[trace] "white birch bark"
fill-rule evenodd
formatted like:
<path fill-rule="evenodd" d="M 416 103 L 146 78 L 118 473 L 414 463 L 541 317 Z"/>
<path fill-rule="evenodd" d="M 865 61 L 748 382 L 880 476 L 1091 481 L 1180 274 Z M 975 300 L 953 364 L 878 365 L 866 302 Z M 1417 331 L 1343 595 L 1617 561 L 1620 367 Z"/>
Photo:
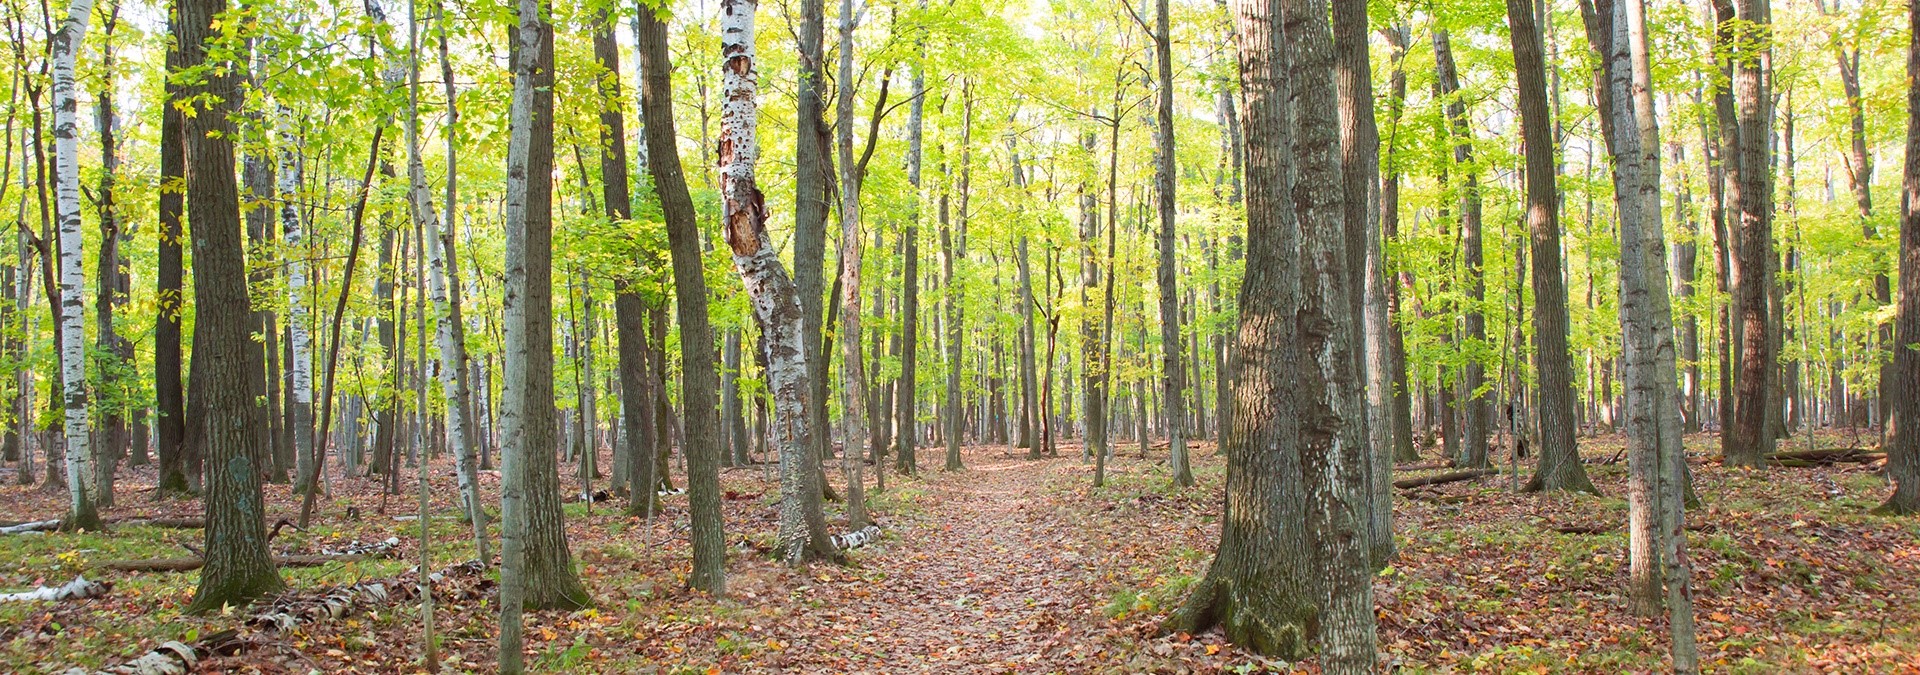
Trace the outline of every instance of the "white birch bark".
<path fill-rule="evenodd" d="M 451 223 L 444 227 L 435 210 L 419 146 L 418 81 L 417 50 L 410 76 L 410 105 L 413 109 L 408 119 L 409 179 L 409 199 L 412 216 L 432 241 L 422 243 L 428 257 L 429 296 L 433 305 L 439 363 L 438 377 L 446 404 L 446 435 L 453 452 L 462 505 L 473 528 L 477 558 L 485 563 L 489 559 L 486 532 L 487 516 L 479 500 L 467 410 L 462 404 L 468 396 L 460 375 L 467 370 L 467 354 L 456 311 L 450 300 L 448 272 L 454 250 Z"/>
<path fill-rule="evenodd" d="M 283 129 L 280 135 L 282 146 L 278 152 L 277 190 L 280 201 L 280 217 L 288 250 L 286 278 L 290 359 L 290 384 L 293 401 L 293 431 L 296 459 L 296 492 L 315 488 L 307 482 L 313 473 L 314 456 L 312 339 L 309 329 L 308 284 L 308 252 L 303 224 L 296 202 L 302 180 L 303 164 L 294 146 L 292 135 Z M 290 113 L 282 109 L 282 123 Z"/>
<path fill-rule="evenodd" d="M 52 39 L 52 78 L 56 173 L 56 210 L 60 239 L 59 274 L 61 339 L 60 355 L 65 413 L 65 433 L 70 529 L 98 529 L 99 523 L 96 508 L 93 458 L 91 451 L 85 359 L 83 241 L 78 159 L 76 82 L 74 72 L 76 56 L 81 45 L 94 3 L 90 0 L 76 0 L 69 6 L 69 15 Z"/>
<path fill-rule="evenodd" d="M 815 432 L 810 423 L 811 394 L 803 333 L 803 313 L 797 292 L 766 232 L 764 197 L 756 185 L 757 137 L 757 71 L 755 57 L 754 19 L 757 3 L 753 0 L 724 0 L 721 5 L 722 117 L 718 150 L 725 233 L 738 273 L 749 296 L 768 356 L 767 379 L 774 406 L 774 441 L 780 457 L 781 499 L 778 552 L 791 564 L 834 554 L 816 498 L 820 486 L 813 483 L 816 472 L 807 461 Z"/>

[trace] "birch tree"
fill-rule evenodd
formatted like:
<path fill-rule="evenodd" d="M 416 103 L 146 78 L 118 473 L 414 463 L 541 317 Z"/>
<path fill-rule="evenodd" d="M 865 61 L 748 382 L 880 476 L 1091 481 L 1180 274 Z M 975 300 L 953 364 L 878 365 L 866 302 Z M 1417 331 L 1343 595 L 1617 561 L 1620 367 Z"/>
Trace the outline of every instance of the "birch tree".
<path fill-rule="evenodd" d="M 758 76 L 755 51 L 754 0 L 724 0 L 721 6 L 722 114 L 718 167 L 723 201 L 723 224 L 735 267 L 750 299 L 768 358 L 767 379 L 775 410 L 773 437 L 779 454 L 782 496 L 777 552 L 793 565 L 838 556 L 828 536 L 819 501 L 818 473 L 809 463 L 815 429 L 809 422 L 812 409 L 802 311 L 797 290 L 778 257 L 766 229 L 766 205 L 755 178 L 757 157 Z"/>
<path fill-rule="evenodd" d="M 295 492 L 317 489 L 314 449 L 312 342 L 309 326 L 308 281 L 310 251 L 306 242 L 298 200 L 302 182 L 303 165 L 291 129 L 281 129 L 276 173 L 278 198 L 280 202 L 279 217 L 283 229 L 285 246 L 289 253 L 286 259 L 286 293 L 290 358 L 290 383 L 292 403 L 292 428 L 295 450 Z M 280 113 L 281 123 L 287 126 L 292 112 L 283 109 Z"/>
<path fill-rule="evenodd" d="M 457 291 L 456 260 L 452 218 L 457 167 L 453 128 L 454 83 L 448 79 L 447 180 L 446 195 L 449 217 L 444 226 L 435 212 L 420 146 L 420 66 L 419 29 L 409 5 L 409 114 L 407 122 L 409 201 L 412 216 L 424 236 L 421 245 L 427 255 L 429 291 L 434 312 L 435 338 L 439 359 L 438 377 L 446 404 L 445 433 L 454 458 L 462 509 L 472 527 L 477 559 L 488 565 L 487 515 L 480 502 L 473 456 L 473 435 L 465 377 L 468 361 L 462 316 L 454 295 Z M 446 18 L 444 5 L 438 9 L 443 31 Z"/>
<path fill-rule="evenodd" d="M 82 45 L 93 6 L 93 0 L 77 0 L 68 7 L 68 16 L 51 39 L 53 119 L 55 141 L 56 207 L 59 231 L 59 301 L 61 389 L 65 411 L 64 437 L 69 505 L 62 527 L 69 530 L 96 530 L 104 527 L 98 513 L 93 451 L 90 440 L 89 399 L 87 391 L 84 315 L 84 269 L 77 110 L 77 88 L 74 71 L 77 53 Z"/>

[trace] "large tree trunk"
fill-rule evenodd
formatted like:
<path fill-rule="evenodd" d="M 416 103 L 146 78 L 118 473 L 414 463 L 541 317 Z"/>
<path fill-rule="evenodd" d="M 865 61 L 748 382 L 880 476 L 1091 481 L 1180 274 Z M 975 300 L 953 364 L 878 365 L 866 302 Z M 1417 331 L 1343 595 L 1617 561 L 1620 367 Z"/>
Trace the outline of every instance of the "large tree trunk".
<path fill-rule="evenodd" d="M 97 192 L 94 196 L 100 235 L 96 272 L 96 342 L 102 359 L 109 359 L 112 366 L 102 368 L 97 379 L 104 395 L 97 405 L 100 409 L 100 434 L 94 438 L 97 506 L 108 509 L 115 504 L 114 485 L 117 462 L 129 454 L 130 381 L 123 373 L 134 368 L 133 344 L 117 333 L 114 316 L 129 300 L 131 282 L 125 248 L 131 244 L 131 237 L 120 221 L 116 204 L 117 174 L 119 170 L 118 129 L 114 99 L 116 94 L 114 77 L 115 57 L 113 38 L 121 5 L 113 1 L 105 11 L 101 49 L 101 89 L 96 96 L 95 117 L 101 152 L 101 165 Z M 135 448 L 134 464 L 144 463 L 145 448 Z"/>
<path fill-rule="evenodd" d="M 59 338 L 67 483 L 70 504 L 62 526 L 69 530 L 101 529 L 90 424 L 86 366 L 83 292 L 84 282 L 82 225 L 77 114 L 78 94 L 74 73 L 75 58 L 82 44 L 93 5 L 92 0 L 77 0 L 70 5 L 68 17 L 51 39 L 53 122 L 55 141 L 56 204 L 59 233 Z"/>
<path fill-rule="evenodd" d="M 824 430 L 814 427 L 804 313 L 799 291 L 787 274 L 766 230 L 766 206 L 754 174 L 759 149 L 757 141 L 757 70 L 755 52 L 754 19 L 757 3 L 753 0 L 727 0 L 722 4 L 723 114 L 719 158 L 726 238 L 769 352 L 768 385 L 775 404 L 775 438 L 780 456 L 782 497 L 778 552 L 793 565 L 837 555 L 827 533 L 820 499 L 813 435 Z M 670 99 L 661 98 L 661 114 L 669 114 Z M 805 16 L 807 22 L 819 21 L 817 12 Z M 669 142 L 652 146 L 656 151 L 671 147 Z"/>
<path fill-rule="evenodd" d="M 1368 553 L 1374 570 L 1383 568 L 1394 553 L 1391 525 L 1392 501 L 1391 366 L 1383 248 L 1379 228 L 1379 134 L 1374 110 L 1369 56 L 1367 4 L 1365 0 L 1334 0 L 1333 21 L 1340 144 L 1348 291 L 1355 296 L 1351 314 L 1356 333 L 1356 371 L 1364 375 L 1366 452 L 1361 454 L 1370 508 L 1366 530 Z"/>
<path fill-rule="evenodd" d="M 1226 504 L 1233 513 L 1223 519 L 1220 548 L 1211 569 L 1167 626 L 1190 632 L 1221 624 L 1231 640 L 1257 652 L 1291 659 L 1303 656 L 1316 632 L 1326 645 L 1323 663 L 1328 672 L 1372 672 L 1374 649 L 1370 576 L 1364 546 L 1365 490 L 1362 393 L 1351 343 L 1353 319 L 1347 281 L 1340 159 L 1335 108 L 1327 97 L 1299 100 L 1299 139 L 1289 138 L 1288 88 L 1294 81 L 1314 92 L 1334 89 L 1327 6 L 1309 1 L 1288 6 L 1284 32 L 1273 15 L 1276 3 L 1234 1 L 1246 112 L 1248 237 L 1246 275 L 1240 296 L 1239 375 L 1235 380 L 1235 409 L 1222 446 L 1229 460 Z M 1300 161 L 1299 186 L 1288 189 L 1295 156 Z M 1275 44 L 1283 33 L 1289 45 Z"/>
<path fill-rule="evenodd" d="M 1296 385 L 1291 389 L 1300 418 L 1300 450 L 1309 501 L 1305 526 L 1314 539 L 1321 580 L 1320 639 L 1324 669 L 1330 673 L 1372 673 L 1376 654 L 1376 632 L 1367 535 L 1371 513 L 1364 382 L 1360 371 L 1359 318 L 1351 268 L 1365 263 L 1348 257 L 1354 248 L 1347 227 L 1337 102 L 1327 96 L 1297 98 L 1293 101 L 1295 184 L 1290 192 L 1300 231 L 1300 291 L 1298 308 Z M 1325 0 L 1282 0 L 1289 76 L 1300 92 L 1335 90 L 1335 59 Z"/>
<path fill-rule="evenodd" d="M 1184 370 L 1176 260 L 1177 254 L 1175 232 L 1177 189 L 1173 110 L 1174 86 L 1172 74 L 1168 0 L 1157 0 L 1153 37 L 1157 75 L 1155 181 L 1157 214 L 1159 221 L 1157 278 L 1163 357 L 1165 399 L 1171 468 L 1175 485 L 1189 486 L 1194 483 L 1185 442 L 1187 419 L 1185 400 L 1186 379 Z"/>
<path fill-rule="evenodd" d="M 1598 492 L 1585 471 L 1577 450 L 1573 368 L 1568 344 L 1569 314 L 1562 268 L 1555 144 L 1546 87 L 1544 50 L 1532 0 L 1507 0 L 1507 12 L 1516 74 L 1525 158 L 1525 183 L 1532 266 L 1531 284 L 1534 298 L 1535 367 L 1538 380 L 1536 408 L 1539 444 L 1536 471 L 1525 487 L 1529 490 Z"/>
<path fill-rule="evenodd" d="M 1911 346 L 1920 342 L 1920 3 L 1914 3 L 1909 10 L 1909 25 L 1912 31 L 1908 47 L 1908 118 L 1904 175 L 1904 207 L 1901 221 L 1899 259 L 1900 285 L 1896 348 L 1892 369 L 1898 389 L 1882 400 L 1892 406 L 1889 455 L 1889 473 L 1895 488 L 1879 512 L 1910 515 L 1920 512 L 1920 351 Z"/>
<path fill-rule="evenodd" d="M 205 612 L 242 604 L 284 588 L 267 545 L 260 477 L 253 450 L 258 436 L 249 427 L 257 421 L 262 410 L 249 385 L 261 353 L 250 337 L 255 325 L 246 280 L 238 189 L 235 180 L 231 116 L 241 98 L 233 68 L 210 68 L 205 79 L 181 92 L 194 100 L 213 101 L 210 108 L 185 117 L 184 139 L 188 220 L 194 224 L 193 255 L 196 305 L 195 364 L 205 364 L 194 373 L 196 397 L 204 400 L 204 412 L 191 418 L 207 454 L 205 560 L 190 611 Z M 216 37 L 213 21 L 228 8 L 226 0 L 183 0 L 177 4 L 172 30 L 184 67 L 214 66 L 205 43 Z"/>
<path fill-rule="evenodd" d="M 1445 99 L 1445 110 L 1453 143 L 1454 164 L 1465 169 L 1465 175 L 1459 189 L 1461 240 L 1461 282 L 1466 286 L 1467 302 L 1461 317 L 1465 343 L 1472 349 L 1486 342 L 1484 315 L 1479 308 L 1484 301 L 1485 289 L 1482 267 L 1484 254 L 1482 239 L 1483 219 L 1478 170 L 1474 166 L 1472 132 L 1465 100 L 1461 97 L 1457 70 L 1448 32 L 1438 29 L 1434 34 L 1437 69 L 1437 93 Z M 1492 399 L 1480 391 L 1485 381 L 1484 366 L 1469 350 L 1470 357 L 1460 366 L 1458 388 L 1466 400 L 1457 404 L 1462 408 L 1459 456 L 1454 458 L 1457 464 L 1471 468 L 1484 468 L 1488 461 L 1487 441 L 1491 415 Z"/>
<path fill-rule="evenodd" d="M 553 94 L 553 31 L 540 0 L 518 0 L 510 51 L 513 82 L 505 207 L 506 241 L 503 306 L 505 374 L 502 397 L 502 541 L 500 661 L 502 672 L 521 672 L 521 610 L 583 607 L 591 603 L 572 566 L 559 486 L 554 412 L 551 275 L 552 252 Z"/>
<path fill-rule="evenodd" d="M 1769 297 L 1772 281 L 1769 268 L 1773 259 L 1769 89 L 1764 71 L 1769 50 L 1760 36 L 1770 21 L 1763 0 L 1735 0 L 1736 18 L 1753 24 L 1756 30 L 1731 32 L 1733 43 L 1722 45 L 1733 57 L 1732 85 L 1736 119 L 1735 143 L 1725 165 L 1730 170 L 1729 197 L 1738 213 L 1731 272 L 1734 291 L 1731 303 L 1740 337 L 1733 417 L 1726 426 L 1729 442 L 1726 459 L 1728 465 L 1759 469 L 1764 467 L 1764 456 L 1773 446 L 1766 425 L 1774 380 L 1777 376 L 1776 356 L 1770 336 Z"/>

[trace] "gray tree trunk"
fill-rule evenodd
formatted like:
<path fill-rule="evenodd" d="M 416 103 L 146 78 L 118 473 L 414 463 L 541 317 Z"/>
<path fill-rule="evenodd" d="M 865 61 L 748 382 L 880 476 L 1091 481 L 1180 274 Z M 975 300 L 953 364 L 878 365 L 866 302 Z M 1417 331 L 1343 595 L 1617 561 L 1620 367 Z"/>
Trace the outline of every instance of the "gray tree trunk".
<path fill-rule="evenodd" d="M 1157 0 L 1154 34 L 1155 62 L 1157 72 L 1155 180 L 1159 254 L 1157 274 L 1163 357 L 1165 401 L 1171 466 L 1174 484 L 1188 487 L 1194 483 L 1185 442 L 1186 420 L 1185 393 L 1186 379 L 1184 369 L 1176 263 L 1177 252 L 1175 234 L 1177 187 L 1173 110 L 1174 86 L 1172 74 L 1168 0 Z"/>
<path fill-rule="evenodd" d="M 521 614 L 523 609 L 580 608 L 591 603 L 572 566 L 562 508 L 555 451 L 557 435 L 553 398 L 552 300 L 551 296 L 552 222 L 553 31 L 540 0 L 518 0 L 510 53 L 513 88 L 507 168 L 505 282 L 503 306 L 505 376 L 502 393 L 502 540 L 500 665 L 503 673 L 521 673 Z"/>

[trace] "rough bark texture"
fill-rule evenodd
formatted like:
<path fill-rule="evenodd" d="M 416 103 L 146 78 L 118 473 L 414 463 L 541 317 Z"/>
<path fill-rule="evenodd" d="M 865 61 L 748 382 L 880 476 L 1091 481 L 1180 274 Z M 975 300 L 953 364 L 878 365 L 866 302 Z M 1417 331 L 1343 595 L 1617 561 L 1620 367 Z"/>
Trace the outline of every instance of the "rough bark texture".
<path fill-rule="evenodd" d="M 1538 380 L 1536 411 L 1539 444 L 1536 471 L 1525 487 L 1529 490 L 1562 490 L 1598 493 L 1580 461 L 1575 433 L 1573 370 L 1568 341 L 1569 312 L 1562 267 L 1555 149 L 1545 76 L 1545 55 L 1531 0 L 1507 0 L 1507 13 L 1516 74 L 1526 168 L 1525 178 L 1534 304 L 1535 367 Z"/>
<path fill-rule="evenodd" d="M 718 479 L 718 444 L 717 376 L 713 335 L 707 312 L 707 294 L 700 253 L 699 231 L 676 146 L 677 136 L 672 114 L 671 67 L 667 53 L 666 24 L 651 12 L 641 12 L 639 33 L 642 112 L 649 168 L 667 225 L 681 343 L 684 417 L 684 443 L 694 564 L 689 585 L 715 595 L 724 594 L 725 548 Z M 664 311 L 654 325 L 656 334 L 665 335 Z M 666 417 L 657 406 L 656 424 L 665 427 Z M 664 449 L 669 441 L 663 430 L 656 439 Z M 653 364 L 657 372 L 664 365 L 658 357 Z M 656 391 L 664 393 L 664 384 L 656 382 Z M 657 393 L 655 402 L 663 402 L 665 395 Z"/>
<path fill-rule="evenodd" d="M 1165 406 L 1173 482 L 1177 485 L 1190 486 L 1194 483 L 1185 440 L 1187 417 L 1185 402 L 1186 377 L 1184 369 L 1176 263 L 1176 166 L 1173 109 L 1174 87 L 1172 75 L 1168 0 L 1157 0 L 1154 35 L 1157 77 L 1155 179 L 1159 256 L 1156 271 L 1158 290 L 1163 357 Z"/>
<path fill-rule="evenodd" d="M 1349 274 L 1348 291 L 1355 296 L 1352 314 L 1358 337 L 1356 372 L 1364 375 L 1366 447 L 1363 466 L 1371 506 L 1367 522 L 1367 546 L 1373 569 L 1383 568 L 1394 553 L 1391 523 L 1392 494 L 1391 351 L 1387 333 L 1388 321 L 1384 256 L 1379 227 L 1379 133 L 1375 117 L 1368 46 L 1367 5 L 1365 0 L 1334 0 L 1332 17 L 1335 42 L 1335 76 L 1339 91 L 1338 106 L 1346 255 Z"/>
<path fill-rule="evenodd" d="M 1229 639 L 1259 653 L 1290 659 L 1304 656 L 1315 637 L 1331 636 L 1325 667 L 1334 672 L 1365 672 L 1372 667 L 1370 586 L 1328 585 L 1322 571 L 1366 579 L 1365 551 L 1361 548 L 1362 504 L 1347 504 L 1340 514 L 1324 513 L 1310 529 L 1307 511 L 1333 505 L 1325 501 L 1309 505 L 1309 481 L 1326 481 L 1312 495 L 1329 500 L 1338 457 L 1360 453 L 1360 425 L 1341 414 L 1362 415 L 1351 352 L 1341 347 L 1351 329 L 1350 298 L 1335 293 L 1345 290 L 1340 175 L 1333 107 L 1329 104 L 1310 105 L 1313 143 L 1301 143 L 1302 157 L 1309 157 L 1315 181 L 1299 190 L 1289 189 L 1294 166 L 1289 107 L 1293 77 L 1280 45 L 1281 35 L 1313 44 L 1284 49 L 1288 58 L 1304 51 L 1321 92 L 1333 87 L 1325 5 L 1287 8 L 1296 22 L 1281 28 L 1278 2 L 1235 0 L 1231 5 L 1239 32 L 1238 48 L 1247 138 L 1247 265 L 1241 293 L 1233 412 L 1221 445 L 1228 458 L 1225 514 L 1217 557 L 1185 603 L 1169 620 L 1167 628 L 1191 631 L 1222 625 Z M 1346 522 L 1345 557 L 1323 559 L 1314 539 L 1336 521 Z M 1301 246 L 1314 245 L 1312 305 L 1304 304 Z M 1310 245 L 1295 214 L 1297 206 L 1309 206 L 1320 242 Z M 1338 603 L 1323 618 L 1324 589 L 1337 589 Z M 1324 454 L 1309 467 L 1302 454 L 1309 446 Z"/>
<path fill-rule="evenodd" d="M 1732 261 L 1733 295 L 1731 303 L 1739 338 L 1733 417 L 1726 425 L 1728 465 L 1760 469 L 1772 444 L 1766 427 L 1769 399 L 1777 373 L 1774 346 L 1769 339 L 1769 290 L 1772 284 L 1769 268 L 1773 261 L 1769 89 L 1763 67 L 1769 28 L 1765 0 L 1738 0 L 1734 6 L 1744 28 L 1732 30 L 1733 44 L 1721 45 L 1732 53 L 1732 85 L 1736 122 L 1732 152 L 1724 161 L 1729 172 L 1728 197 L 1737 211 Z"/>
<path fill-rule="evenodd" d="M 1910 83 L 1907 96 L 1908 118 L 1903 184 L 1904 204 L 1900 228 L 1899 269 L 1899 307 L 1896 322 L 1898 344 L 1891 367 L 1902 390 L 1886 401 L 1892 404 L 1889 457 L 1889 474 L 1894 483 L 1894 488 L 1880 512 L 1909 515 L 1920 513 L 1920 351 L 1911 346 L 1920 342 L 1920 87 L 1913 84 L 1920 81 L 1920 3 L 1914 3 L 1909 11 L 1909 24 L 1913 31 L 1908 48 L 1907 70 Z"/>
<path fill-rule="evenodd" d="M 799 75 L 796 92 L 794 259 L 793 279 L 802 309 L 804 348 L 809 396 L 808 423 L 815 434 L 808 439 L 816 468 L 830 454 L 829 421 L 827 409 L 829 355 L 823 342 L 825 324 L 822 306 L 826 227 L 831 191 L 832 169 L 823 100 L 824 38 L 824 0 L 801 0 L 798 41 Z M 814 478 L 827 491 L 823 475 Z"/>
<path fill-rule="evenodd" d="M 1434 35 L 1437 69 L 1437 93 L 1446 99 L 1445 109 L 1453 144 L 1454 163 L 1464 169 L 1465 175 L 1457 189 L 1461 232 L 1460 280 L 1466 288 L 1467 306 L 1461 313 L 1464 344 L 1468 354 L 1458 373 L 1458 388 L 1465 400 L 1456 404 L 1462 409 L 1459 453 L 1455 463 L 1472 468 L 1484 468 L 1488 462 L 1487 440 L 1491 415 L 1492 398 L 1480 391 L 1485 383 L 1484 368 L 1477 353 L 1486 343 L 1485 318 L 1479 307 L 1486 297 L 1482 269 L 1484 250 L 1482 239 L 1483 217 L 1478 170 L 1475 166 L 1472 130 L 1465 101 L 1460 97 L 1458 73 L 1449 36 L 1446 30 L 1436 30 Z"/>
<path fill-rule="evenodd" d="M 203 80 L 187 88 L 185 94 L 211 101 L 210 108 L 187 117 L 184 134 L 188 220 L 193 224 L 196 363 L 206 363 L 194 373 L 197 396 L 205 400 L 203 413 L 192 418 L 207 456 L 205 487 L 206 519 L 205 561 L 190 611 L 203 612 L 239 605 L 284 588 L 267 545 L 260 477 L 253 450 L 257 437 L 248 427 L 258 419 L 260 405 L 248 384 L 261 353 L 250 338 L 254 322 L 247 286 L 230 117 L 242 98 L 231 70 L 213 68 Z M 213 22 L 227 7 L 225 0 L 184 0 L 178 3 L 174 32 L 183 65 L 206 65 L 210 58 L 205 42 L 216 36 Z"/>
<path fill-rule="evenodd" d="M 591 603 L 572 566 L 558 480 L 553 382 L 552 229 L 553 30 L 541 0 L 518 0 L 510 52 L 513 87 L 507 167 L 505 280 L 503 306 L 505 376 L 502 384 L 501 445 L 502 476 L 501 671 L 520 672 L 521 615 L 522 609 L 579 608 Z"/>
<path fill-rule="evenodd" d="M 1354 337 L 1360 332 L 1349 268 L 1364 262 L 1349 259 L 1351 237 L 1347 237 L 1336 97 L 1296 95 L 1293 99 L 1295 183 L 1290 191 L 1300 230 L 1300 302 L 1296 315 L 1299 354 L 1292 393 L 1300 416 L 1300 452 L 1309 502 L 1305 523 L 1315 541 L 1314 552 L 1319 565 L 1321 589 L 1320 639 L 1323 667 L 1329 673 L 1373 673 L 1376 633 L 1367 534 L 1370 500 L 1365 394 Z M 1296 93 L 1335 90 L 1333 47 L 1326 0 L 1282 0 L 1288 69 Z"/>
<path fill-rule="evenodd" d="M 775 404 L 774 438 L 780 457 L 782 499 L 778 551 L 791 564 L 838 556 L 826 531 L 813 449 L 812 399 L 804 323 L 806 319 L 797 288 L 781 263 L 766 230 L 765 200 L 755 181 L 758 73 L 755 58 L 754 14 L 758 4 L 752 0 L 724 0 L 721 10 L 723 88 L 722 129 L 718 145 L 725 237 L 748 295 L 768 353 L 768 387 Z"/>
<path fill-rule="evenodd" d="M 1603 0 L 1583 8 L 1588 20 L 1590 41 L 1601 54 L 1601 107 L 1611 122 L 1604 126 L 1612 159 L 1622 252 L 1619 277 L 1626 387 L 1629 467 L 1630 594 L 1637 612 L 1655 614 L 1664 600 L 1670 613 L 1675 671 L 1697 672 L 1682 516 L 1684 469 L 1671 309 L 1657 175 L 1658 149 L 1644 146 L 1648 138 L 1656 136 L 1650 97 L 1633 95 L 1638 71 L 1647 68 L 1644 5 L 1638 0 Z"/>

